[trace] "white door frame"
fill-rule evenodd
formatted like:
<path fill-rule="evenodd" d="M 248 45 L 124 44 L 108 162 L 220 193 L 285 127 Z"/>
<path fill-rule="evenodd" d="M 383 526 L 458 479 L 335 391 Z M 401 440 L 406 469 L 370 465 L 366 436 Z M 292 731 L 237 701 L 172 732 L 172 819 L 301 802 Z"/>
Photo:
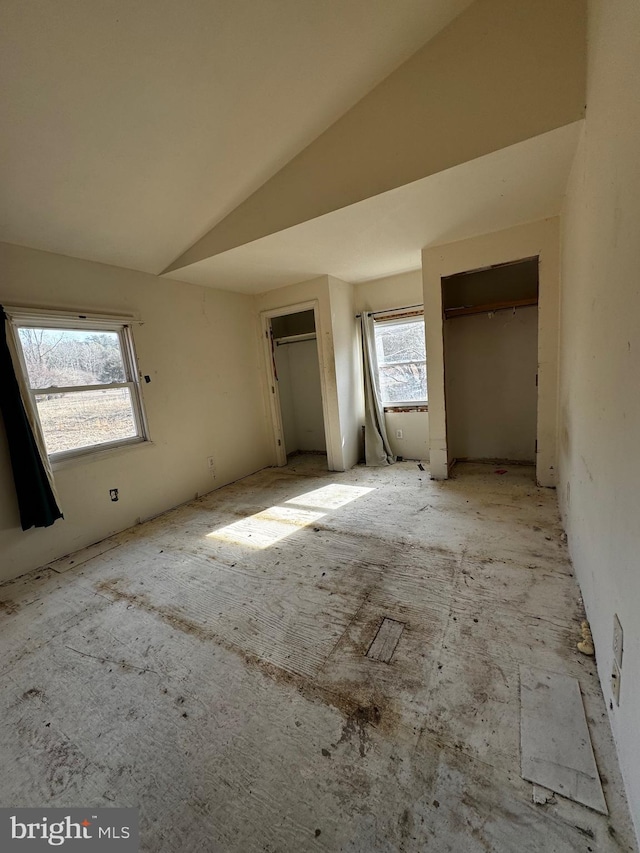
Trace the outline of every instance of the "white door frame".
<path fill-rule="evenodd" d="M 432 479 L 448 479 L 449 463 L 446 429 L 442 288 L 441 278 L 463 272 L 538 256 L 539 260 L 538 277 L 538 379 L 536 475 L 539 486 L 555 487 L 557 482 L 558 327 L 560 274 L 560 228 L 558 216 L 444 245 L 424 248 L 422 258 L 427 351 L 427 373 L 429 393 L 430 470 Z"/>
<path fill-rule="evenodd" d="M 267 392 L 269 396 L 273 443 L 277 465 L 281 467 L 287 465 L 287 458 L 282 420 L 279 390 L 274 370 L 274 358 L 271 339 L 271 319 L 278 317 L 313 310 L 320 378 L 323 415 L 328 468 L 334 470 L 334 454 L 327 399 L 325 361 L 322 349 L 322 330 L 318 299 L 303 302 L 260 312 L 261 321 L 264 361 L 266 370 Z"/>

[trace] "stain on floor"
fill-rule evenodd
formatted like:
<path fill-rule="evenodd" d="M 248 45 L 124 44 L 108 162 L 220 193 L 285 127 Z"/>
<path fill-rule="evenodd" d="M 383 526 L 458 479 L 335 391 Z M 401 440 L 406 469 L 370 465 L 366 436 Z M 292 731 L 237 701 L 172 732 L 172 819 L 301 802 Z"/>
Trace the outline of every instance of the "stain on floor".
<path fill-rule="evenodd" d="M 491 466 L 462 464 L 448 483 L 433 482 L 412 463 L 335 474 L 322 470 L 323 458 L 300 456 L 285 469 L 268 469 L 112 538 L 119 546 L 61 574 L 44 569 L 0 587 L 0 669 L 5 687 L 0 700 L 0 753 L 9 772 L 0 779 L 1 805 L 138 806 L 143 850 L 156 853 L 218 849 L 230 853 L 309 851 L 493 851 L 634 851 L 633 838 L 603 701 L 593 663 L 574 649 L 582 611 L 557 513 L 555 493 L 535 486 L 532 468 L 511 465 L 497 478 Z M 561 797 L 543 805 L 533 803 L 531 786 L 519 777 L 519 665 L 523 663 L 578 678 L 610 812 L 609 819 Z M 389 664 L 365 656 L 384 617 L 406 626 Z M 229 541 L 225 529 L 250 515 L 261 547 Z M 303 506 L 315 500 L 313 523 L 268 526 L 288 517 L 281 507 Z M 330 499 L 318 509 L 318 488 Z"/>

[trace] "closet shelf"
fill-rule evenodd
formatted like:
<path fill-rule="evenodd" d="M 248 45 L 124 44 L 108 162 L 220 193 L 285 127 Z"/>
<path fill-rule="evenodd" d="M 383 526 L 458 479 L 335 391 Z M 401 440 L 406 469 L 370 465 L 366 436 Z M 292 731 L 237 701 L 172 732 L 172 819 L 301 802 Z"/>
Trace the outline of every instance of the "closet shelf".
<path fill-rule="evenodd" d="M 296 335 L 286 336 L 274 339 L 274 343 L 278 346 L 300 342 L 314 340 L 316 340 L 316 333 L 307 333 Z"/>
<path fill-rule="evenodd" d="M 539 304 L 537 296 L 522 299 L 489 303 L 481 305 L 471 306 L 465 306 L 454 308 L 445 308 L 444 313 L 445 319 L 449 319 L 457 317 L 482 313 L 487 313 L 514 308 L 532 306 Z"/>

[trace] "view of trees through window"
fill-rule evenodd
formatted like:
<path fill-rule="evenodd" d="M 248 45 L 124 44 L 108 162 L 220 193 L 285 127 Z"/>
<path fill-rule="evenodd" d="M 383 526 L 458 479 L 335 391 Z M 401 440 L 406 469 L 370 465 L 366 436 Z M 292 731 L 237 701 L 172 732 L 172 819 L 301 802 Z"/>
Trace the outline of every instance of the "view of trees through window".
<path fill-rule="evenodd" d="M 414 319 L 400 321 L 380 322 L 375 324 L 375 339 L 382 400 L 384 404 L 389 405 L 404 403 L 425 403 L 427 399 L 425 337 L 424 321 L 421 316 Z"/>
<path fill-rule="evenodd" d="M 33 392 L 49 455 L 103 444 L 135 438 L 138 433 L 128 379 L 122 352 L 120 335 L 116 331 L 79 330 L 19 327 L 18 334 L 30 386 Z M 101 385 L 112 386 L 104 389 L 93 387 Z"/>
<path fill-rule="evenodd" d="M 126 381 L 119 336 L 116 332 L 90 332 L 71 330 L 42 329 L 23 327 L 18 330 L 31 387 L 37 389 L 83 385 L 107 384 Z"/>

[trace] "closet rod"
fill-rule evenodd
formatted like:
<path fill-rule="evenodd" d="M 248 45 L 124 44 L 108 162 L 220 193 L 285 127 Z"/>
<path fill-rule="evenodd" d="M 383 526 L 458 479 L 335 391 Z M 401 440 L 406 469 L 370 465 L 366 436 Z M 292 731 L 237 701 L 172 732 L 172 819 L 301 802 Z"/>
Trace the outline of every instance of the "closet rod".
<path fill-rule="evenodd" d="M 274 341 L 277 346 L 285 345 L 293 343 L 308 341 L 312 340 L 316 340 L 316 333 L 307 333 L 305 334 L 287 336 L 277 339 Z"/>
<path fill-rule="evenodd" d="M 515 300 L 496 302 L 473 306 L 464 306 L 453 308 L 445 308 L 444 313 L 445 319 L 451 319 L 456 317 L 484 313 L 490 313 L 503 310 L 514 309 L 521 307 L 537 306 L 538 302 L 538 296 Z"/>

